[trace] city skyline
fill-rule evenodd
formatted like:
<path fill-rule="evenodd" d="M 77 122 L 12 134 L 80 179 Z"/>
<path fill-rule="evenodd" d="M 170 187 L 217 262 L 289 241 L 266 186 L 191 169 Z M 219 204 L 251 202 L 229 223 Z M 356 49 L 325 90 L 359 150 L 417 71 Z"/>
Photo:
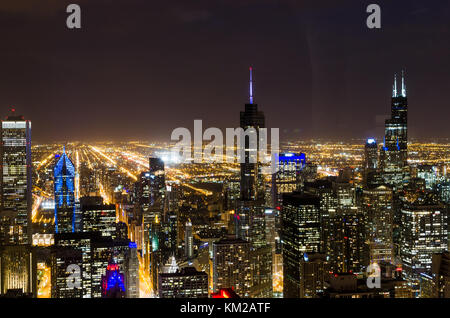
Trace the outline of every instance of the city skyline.
<path fill-rule="evenodd" d="M 219 313 L 211 298 L 243 298 L 234 311 L 248 305 L 266 313 L 274 299 L 325 299 L 450 298 L 450 128 L 447 124 L 450 74 L 449 46 L 450 4 L 437 0 L 432 4 L 415 0 L 367 4 L 352 0 L 342 4 L 326 0 L 318 4 L 310 0 L 246 0 L 235 3 L 225 0 L 199 0 L 191 6 L 179 0 L 169 3 L 141 0 L 92 1 L 82 0 L 77 4 L 46 0 L 38 8 L 32 0 L 0 4 L 0 37 L 4 36 L 5 49 L 0 51 L 0 63 L 6 71 L 0 77 L 0 113 L 7 104 L 10 112 L 0 119 L 0 298 L 94 298 L 153 298 L 146 303 L 164 304 L 163 298 L 204 299 L 193 304 L 174 301 L 166 311 Z M 221 305 L 226 313 L 229 305 L 228 300 Z"/>

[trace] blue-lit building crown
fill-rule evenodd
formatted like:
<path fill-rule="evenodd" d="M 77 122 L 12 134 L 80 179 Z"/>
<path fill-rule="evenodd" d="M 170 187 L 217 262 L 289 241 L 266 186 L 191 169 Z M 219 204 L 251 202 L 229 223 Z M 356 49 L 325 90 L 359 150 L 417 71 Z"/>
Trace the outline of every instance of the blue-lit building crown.
<path fill-rule="evenodd" d="M 55 233 L 70 232 L 74 232 L 75 224 L 75 167 L 64 151 L 64 152 L 56 163 L 54 170 L 54 184 L 55 206 Z"/>

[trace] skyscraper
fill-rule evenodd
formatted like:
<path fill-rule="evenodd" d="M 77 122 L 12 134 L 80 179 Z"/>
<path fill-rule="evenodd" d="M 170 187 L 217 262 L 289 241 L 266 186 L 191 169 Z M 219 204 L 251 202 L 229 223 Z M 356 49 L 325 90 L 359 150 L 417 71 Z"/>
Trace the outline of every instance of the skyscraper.
<path fill-rule="evenodd" d="M 368 188 L 374 188 L 385 184 L 380 166 L 380 162 L 378 150 L 378 144 L 374 138 L 368 138 L 365 145 L 364 158 L 362 169 L 363 183 L 363 187 Z"/>
<path fill-rule="evenodd" d="M 385 125 L 385 132 L 384 145 L 382 149 L 382 162 L 383 176 L 386 183 L 397 188 L 402 186 L 408 179 L 408 169 L 407 158 L 408 148 L 407 144 L 408 140 L 407 127 L 408 120 L 407 122 L 408 101 L 407 97 L 404 73 L 402 71 L 401 92 L 398 91 L 397 86 L 397 78 L 395 74 L 394 81 L 391 108 L 391 118 L 386 120 Z"/>
<path fill-rule="evenodd" d="M 158 281 L 159 285 L 158 292 L 160 298 L 208 298 L 208 275 L 204 272 L 198 271 L 193 267 L 185 267 L 175 273 L 160 273 Z"/>
<path fill-rule="evenodd" d="M 164 162 L 159 158 L 155 158 L 151 157 L 149 160 L 149 171 L 150 175 L 149 184 L 149 201 L 150 207 L 154 207 L 158 205 L 161 210 L 165 209 L 164 208 L 165 190 L 166 190 L 165 183 L 165 175 Z"/>
<path fill-rule="evenodd" d="M 257 162 L 251 162 L 252 157 L 254 156 L 251 151 L 256 149 L 250 149 L 251 144 L 249 136 L 245 136 L 245 139 L 243 146 L 245 150 L 245 162 L 241 164 L 241 200 L 254 200 L 260 197 L 261 193 L 260 185 L 261 171 L 260 172 L 259 158 L 252 158 Z M 245 111 L 240 113 L 240 127 L 245 130 L 251 128 L 255 129 L 258 137 L 256 142 L 259 142 L 259 128 L 265 128 L 265 118 L 264 113 L 258 110 L 258 105 L 254 103 L 253 92 L 253 83 L 252 72 L 253 70 L 250 66 L 249 103 L 245 104 Z M 257 145 L 256 154 L 258 153 L 258 147 Z"/>
<path fill-rule="evenodd" d="M 282 229 L 281 234 L 283 261 L 283 296 L 286 298 L 300 298 L 300 283 L 302 279 L 300 269 L 300 265 L 303 259 L 305 253 L 314 252 L 319 252 L 321 244 L 321 230 L 320 207 L 320 201 L 318 197 L 306 194 L 302 194 L 298 192 L 283 195 L 283 205 L 281 213 Z"/>
<path fill-rule="evenodd" d="M 366 143 L 365 148 L 364 165 L 364 169 L 377 169 L 378 167 L 378 148 L 376 140 L 372 138 L 369 138 Z"/>
<path fill-rule="evenodd" d="M 367 238 L 370 243 L 370 261 L 380 263 L 381 261 L 392 262 L 394 261 L 393 229 L 394 223 L 393 194 L 392 189 L 385 186 L 380 186 L 373 189 L 364 189 L 362 196 L 362 204 L 364 212 L 367 218 Z"/>
<path fill-rule="evenodd" d="M 140 289 L 139 288 L 139 263 L 137 247 L 134 242 L 129 242 L 129 252 L 126 258 L 126 264 L 125 262 L 126 270 L 126 294 L 127 298 L 139 298 Z"/>
<path fill-rule="evenodd" d="M 416 284 L 420 273 L 430 273 L 432 268 L 432 255 L 435 253 L 442 253 L 448 249 L 448 227 L 447 210 L 445 206 L 434 198 L 432 193 L 425 192 L 418 196 L 412 197 L 404 203 L 401 209 L 401 237 L 400 254 L 405 275 L 414 285 Z M 419 291 L 415 289 L 416 294 Z"/>
<path fill-rule="evenodd" d="M 55 232 L 60 233 L 75 232 L 75 168 L 72 162 L 67 155 L 64 148 L 63 153 L 57 162 L 54 169 L 54 184 L 55 206 Z"/>
<path fill-rule="evenodd" d="M 31 143 L 31 122 L 23 118 L 25 117 L 15 115 L 15 110 L 12 108 L 12 114 L 2 121 L 1 139 L 2 137 L 1 154 L 2 161 L 1 168 L 1 198 L 2 214 L 7 214 L 7 217 L 0 218 L 9 224 L 2 225 L 9 228 L 9 232 L 2 235 L 2 240 L 4 244 L 31 244 L 31 236 L 32 176 Z"/>
<path fill-rule="evenodd" d="M 265 203 L 263 181 L 261 170 L 259 154 L 259 148 L 260 128 L 265 128 L 265 118 L 263 112 L 258 111 L 258 105 L 254 104 L 252 68 L 250 68 L 249 103 L 245 104 L 245 111 L 240 113 L 240 127 L 244 130 L 253 129 L 256 133 L 256 144 L 252 144 L 250 136 L 245 135 L 243 141 L 240 146 L 244 148 L 244 154 L 245 160 L 240 166 L 241 177 L 240 182 L 240 199 L 237 203 L 235 218 L 236 226 L 236 234 L 238 238 L 250 243 L 250 247 L 251 287 L 249 292 L 251 297 L 272 297 L 272 247 L 266 242 L 265 213 Z"/>
<path fill-rule="evenodd" d="M 238 239 L 230 239 L 222 239 L 219 241 L 213 243 L 213 291 L 217 292 L 222 288 L 232 288 L 241 297 L 249 297 L 250 288 L 252 283 L 250 264 L 250 247 L 248 242 Z"/>
<path fill-rule="evenodd" d="M 326 254 L 329 258 L 329 267 L 331 271 L 348 273 L 351 272 L 360 272 L 364 271 L 369 262 L 368 257 L 368 246 L 366 242 L 366 218 L 362 210 L 358 207 L 348 207 L 346 208 L 339 208 L 334 211 L 330 211 L 326 225 L 328 227 L 327 231 L 327 246 Z"/>
<path fill-rule="evenodd" d="M 282 194 L 300 190 L 301 182 L 301 170 L 305 167 L 306 163 L 306 157 L 304 153 L 297 154 L 295 153 L 285 153 L 279 155 L 278 162 L 278 167 L 277 172 L 272 175 L 272 190 L 273 204 L 274 208 L 282 206 Z"/>
<path fill-rule="evenodd" d="M 102 201 L 98 202 L 93 202 L 92 197 L 82 197 L 81 200 L 82 222 L 82 232 L 100 232 L 104 236 L 116 237 L 117 224 L 116 223 L 116 204 L 102 204 Z"/>
<path fill-rule="evenodd" d="M 106 273 L 102 278 L 102 298 L 124 298 L 126 294 L 125 287 L 125 278 L 123 273 L 119 269 L 119 265 L 112 262 L 107 265 Z"/>

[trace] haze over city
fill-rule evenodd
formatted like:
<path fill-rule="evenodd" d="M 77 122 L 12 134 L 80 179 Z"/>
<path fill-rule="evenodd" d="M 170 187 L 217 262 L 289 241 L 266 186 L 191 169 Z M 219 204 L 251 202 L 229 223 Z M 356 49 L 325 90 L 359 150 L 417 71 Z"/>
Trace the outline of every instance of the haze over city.
<path fill-rule="evenodd" d="M 70 30 L 65 25 L 67 1 L 46 0 L 35 4 L 32 0 L 22 1 L 3 1 L 0 5 L 0 35 L 2 39 L 0 91 L 1 116 L 6 116 L 11 106 L 34 123 L 33 142 L 84 140 L 121 140 L 140 139 L 152 141 L 168 141 L 172 130 L 177 127 L 192 127 L 194 119 L 203 119 L 205 127 L 238 127 L 236 114 L 247 99 L 248 66 L 254 66 L 255 100 L 268 117 L 267 126 L 280 128 L 281 138 L 336 138 L 340 139 L 382 137 L 385 118 L 389 116 L 390 92 L 394 73 L 405 69 L 410 99 L 410 134 L 411 138 L 448 137 L 450 132 L 446 123 L 449 110 L 450 90 L 448 76 L 450 71 L 449 50 L 449 4 L 446 0 L 429 2 L 410 0 L 382 1 L 382 29 L 370 31 L 365 25 L 367 1 L 228 1 L 145 1 L 141 0 L 93 1 L 78 1 L 82 8 L 82 29 Z"/>

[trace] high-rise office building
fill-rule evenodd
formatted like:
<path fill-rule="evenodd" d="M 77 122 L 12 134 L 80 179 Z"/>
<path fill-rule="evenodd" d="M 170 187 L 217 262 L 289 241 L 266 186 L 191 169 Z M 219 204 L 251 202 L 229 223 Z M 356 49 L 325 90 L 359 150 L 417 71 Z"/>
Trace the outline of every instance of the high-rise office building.
<path fill-rule="evenodd" d="M 378 167 L 378 146 L 376 140 L 373 138 L 369 138 L 366 143 L 364 151 L 364 169 L 377 169 Z"/>
<path fill-rule="evenodd" d="M 158 292 L 160 298 L 208 298 L 208 277 L 207 273 L 198 271 L 193 267 L 185 267 L 174 273 L 160 273 L 158 281 L 159 285 Z"/>
<path fill-rule="evenodd" d="M 434 282 L 433 286 L 434 288 L 432 296 L 436 298 L 450 298 L 450 254 L 447 250 L 447 252 L 432 255 L 432 273 Z"/>
<path fill-rule="evenodd" d="M 149 171 L 142 172 L 138 180 L 135 185 L 136 197 L 136 206 L 139 222 L 142 222 L 143 230 L 143 241 L 144 247 L 143 251 L 147 264 L 150 264 L 150 258 L 155 257 L 152 246 L 156 236 L 158 241 L 162 239 L 162 233 L 156 233 L 156 224 L 158 229 L 162 229 L 161 223 L 166 219 L 165 210 L 165 200 L 166 192 L 164 166 L 164 162 L 158 158 L 149 158 Z M 154 277 L 155 285 L 155 291 L 157 287 L 157 276 L 156 272 Z M 154 261 L 158 261 L 163 255 L 158 255 Z M 161 254 L 158 242 L 158 247 L 157 254 Z M 157 267 L 163 265 L 158 263 Z"/>
<path fill-rule="evenodd" d="M 273 205 L 274 208 L 282 206 L 282 193 L 288 193 L 300 190 L 301 185 L 302 181 L 301 174 L 302 169 L 306 166 L 306 159 L 305 154 L 288 153 L 284 153 L 279 155 L 278 163 L 278 167 L 276 171 L 272 176 L 272 196 L 274 200 Z"/>
<path fill-rule="evenodd" d="M 328 227 L 327 232 L 326 250 L 325 252 L 328 258 L 329 269 L 336 273 L 346 273 L 351 272 L 358 273 L 363 272 L 368 265 L 369 261 L 369 254 L 366 236 L 366 216 L 360 208 L 356 207 L 349 207 L 345 208 L 340 208 L 331 212 L 328 218 L 328 222 L 323 225 Z"/>
<path fill-rule="evenodd" d="M 300 259 L 300 298 L 317 298 L 321 297 L 326 287 L 325 282 L 328 274 L 327 270 L 327 266 L 326 255 L 322 253 L 303 253 L 303 259 Z"/>
<path fill-rule="evenodd" d="M 408 102 L 404 74 L 402 71 L 401 87 L 401 91 L 398 91 L 397 86 L 397 79 L 395 75 L 394 82 L 391 107 L 391 118 L 386 120 L 385 125 L 385 132 L 384 145 L 381 154 L 381 163 L 384 181 L 395 188 L 399 188 L 407 182 L 409 178 L 409 172 L 407 160 L 408 148 L 407 141 L 408 143 L 407 122 Z"/>
<path fill-rule="evenodd" d="M 150 210 L 154 210 L 155 212 L 159 212 L 161 217 L 164 207 L 165 189 L 165 181 L 164 162 L 159 158 L 149 158 L 149 171 L 142 172 L 136 186 L 137 193 L 136 194 L 137 200 L 142 214 Z"/>
<path fill-rule="evenodd" d="M 321 227 L 321 251 L 326 251 L 328 246 L 330 242 L 328 239 L 329 233 L 328 234 L 330 216 L 336 211 L 338 204 L 337 196 L 334 191 L 332 178 L 330 176 L 329 178 L 316 180 L 313 182 L 306 182 L 304 185 L 304 189 L 306 193 L 310 193 L 315 196 L 319 197 L 320 201 Z"/>
<path fill-rule="evenodd" d="M 20 244 L 31 244 L 31 217 L 32 195 L 32 170 L 31 147 L 31 122 L 23 117 L 15 115 L 14 109 L 12 109 L 12 114 L 2 121 L 1 132 L 1 158 L 2 162 L 0 167 L 1 171 L 1 203 L 2 211 L 0 216 L 1 228 L 8 228 L 7 232 L 1 235 L 2 243 L 15 245 Z"/>
<path fill-rule="evenodd" d="M 125 279 L 126 285 L 125 287 L 126 291 L 126 298 L 139 298 L 140 295 L 139 265 L 138 253 L 136 244 L 133 242 L 129 242 L 129 253 L 127 254 L 125 266 L 126 268 L 125 273 L 126 271 L 126 281 Z"/>
<path fill-rule="evenodd" d="M 67 155 L 64 148 L 63 154 L 61 155 L 54 168 L 54 185 L 55 207 L 55 232 L 60 233 L 75 232 L 75 168 L 72 162 Z"/>
<path fill-rule="evenodd" d="M 281 221 L 282 229 L 281 234 L 283 261 L 283 297 L 288 298 L 300 298 L 300 283 L 302 278 L 300 271 L 300 264 L 304 258 L 304 253 L 316 252 L 320 252 L 321 242 L 321 229 L 320 206 L 320 201 L 318 197 L 298 192 L 283 195 L 283 205 L 281 213 Z"/>
<path fill-rule="evenodd" d="M 421 165 L 417 166 L 417 177 L 422 179 L 425 181 L 425 185 L 426 189 L 431 190 L 435 189 L 434 188 L 437 184 L 438 179 L 437 174 L 437 169 L 435 166 L 429 165 Z"/>
<path fill-rule="evenodd" d="M 213 291 L 216 292 L 223 288 L 232 288 L 241 297 L 249 297 L 250 289 L 252 282 L 250 263 L 250 244 L 246 241 L 239 239 L 230 238 L 226 239 L 222 239 L 213 243 L 213 256 L 212 260 L 213 266 L 212 270 L 213 274 Z"/>
<path fill-rule="evenodd" d="M 165 184 L 165 174 L 164 163 L 162 159 L 158 158 L 149 158 L 149 162 L 150 182 L 149 184 L 150 188 L 150 207 L 154 207 L 160 209 L 163 214 L 165 210 L 166 185 Z"/>
<path fill-rule="evenodd" d="M 81 270 L 83 267 L 83 254 L 82 250 L 65 246 L 65 247 L 60 246 L 60 247 L 52 249 L 50 266 L 51 270 L 51 298 L 82 298 L 86 295 L 83 289 L 91 287 L 86 284 L 86 277 L 82 274 Z"/>
<path fill-rule="evenodd" d="M 418 279 L 420 273 L 427 273 L 431 272 L 432 262 L 432 255 L 436 253 L 442 253 L 448 249 L 448 212 L 446 206 L 436 200 L 433 193 L 425 192 L 418 196 L 409 197 L 409 201 L 404 202 L 401 211 L 401 235 L 400 254 L 403 268 L 403 272 L 409 280 L 414 281 Z"/>
<path fill-rule="evenodd" d="M 394 220 L 393 197 L 392 189 L 385 186 L 380 186 L 373 189 L 364 189 L 362 196 L 362 206 L 367 219 L 367 238 L 370 242 L 370 261 L 378 263 L 382 261 L 390 262 L 394 262 L 394 253 L 393 232 Z"/>
<path fill-rule="evenodd" d="M 82 197 L 81 200 L 82 222 L 82 232 L 100 232 L 102 236 L 108 236 L 114 238 L 116 237 L 118 223 L 116 223 L 116 217 L 117 213 L 115 204 L 104 204 L 101 202 L 94 202 L 88 197 Z"/>
<path fill-rule="evenodd" d="M 363 177 L 363 185 L 370 188 L 378 186 L 384 184 L 380 171 L 379 167 L 378 144 L 374 138 L 369 138 L 366 142 L 364 152 L 364 160 L 362 169 Z"/>

